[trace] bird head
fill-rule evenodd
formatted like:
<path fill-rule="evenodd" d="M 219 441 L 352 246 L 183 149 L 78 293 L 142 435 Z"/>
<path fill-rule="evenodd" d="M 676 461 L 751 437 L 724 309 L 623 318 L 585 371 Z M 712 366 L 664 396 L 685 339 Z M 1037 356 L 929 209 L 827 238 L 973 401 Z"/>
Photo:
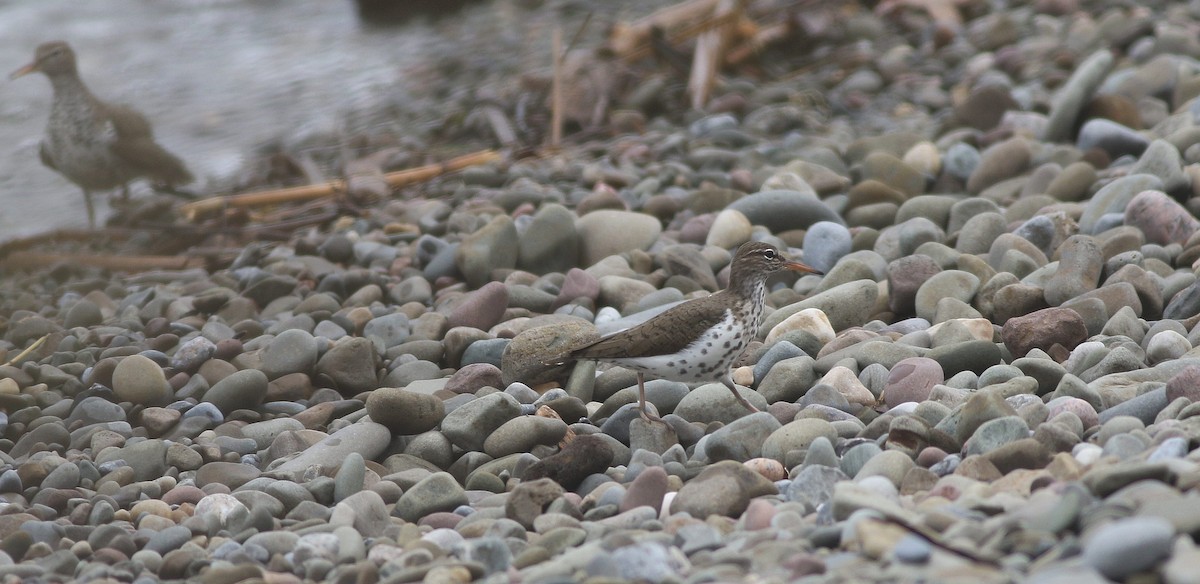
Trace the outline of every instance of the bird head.
<path fill-rule="evenodd" d="M 49 76 L 72 73 L 76 72 L 76 61 L 74 52 L 66 42 L 60 41 L 54 41 L 40 44 L 36 50 L 35 57 L 33 61 L 10 74 L 10 79 L 15 79 L 37 71 Z"/>
<path fill-rule="evenodd" d="M 733 269 L 741 269 L 745 271 L 769 274 L 783 269 L 807 273 L 822 274 L 819 270 L 800 262 L 788 259 L 782 252 L 770 244 L 759 242 L 749 242 L 744 244 L 738 249 L 732 262 Z"/>

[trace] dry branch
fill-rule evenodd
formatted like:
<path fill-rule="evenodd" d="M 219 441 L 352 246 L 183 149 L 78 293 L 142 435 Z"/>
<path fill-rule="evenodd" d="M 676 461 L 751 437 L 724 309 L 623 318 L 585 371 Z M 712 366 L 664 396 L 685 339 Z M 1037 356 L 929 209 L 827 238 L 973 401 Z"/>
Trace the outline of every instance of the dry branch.
<path fill-rule="evenodd" d="M 688 25 L 694 21 L 706 22 L 710 20 L 720 0 L 690 0 L 660 10 L 650 15 L 628 24 L 618 24 L 613 30 L 609 43 L 617 55 L 628 61 L 633 61 L 649 55 L 651 51 L 651 39 L 655 28 L 668 32 L 667 37 L 673 44 L 707 30 L 703 26 L 699 30 Z M 677 29 L 688 28 L 683 32 L 678 34 Z"/>
<path fill-rule="evenodd" d="M 0 263 L 0 268 L 11 269 L 35 269 L 62 262 L 78 266 L 97 267 L 116 271 L 133 272 L 162 269 L 171 269 L 178 270 L 204 266 L 203 259 L 174 256 L 121 256 L 75 253 L 56 253 L 25 251 L 10 252 Z"/>
<path fill-rule="evenodd" d="M 562 32 L 560 28 L 556 28 L 553 33 L 552 42 L 553 70 L 552 84 L 551 123 L 551 147 L 556 149 L 561 145 L 563 118 L 563 69 L 564 61 Z"/>
<path fill-rule="evenodd" d="M 307 201 L 345 192 L 346 184 L 344 180 L 333 180 L 326 183 L 208 198 L 183 205 L 181 209 L 186 218 L 192 220 L 223 209 L 232 207 L 239 208 L 261 206 L 292 202 Z M 485 150 L 455 158 L 443 163 L 423 166 L 385 174 L 384 178 L 391 188 L 398 188 L 430 180 L 444 174 L 457 171 L 469 167 L 492 162 L 500 159 L 500 154 L 492 150 Z"/>

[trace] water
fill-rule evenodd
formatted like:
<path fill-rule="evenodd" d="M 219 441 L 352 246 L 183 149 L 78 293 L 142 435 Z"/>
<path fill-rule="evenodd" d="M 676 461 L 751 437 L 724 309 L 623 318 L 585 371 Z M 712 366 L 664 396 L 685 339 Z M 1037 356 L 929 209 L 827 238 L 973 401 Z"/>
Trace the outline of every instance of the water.
<path fill-rule="evenodd" d="M 416 54 L 438 41 L 439 28 L 422 17 L 400 27 L 363 27 L 350 0 L 13 0 L 0 2 L 0 205 L 0 241 L 55 228 L 87 226 L 80 189 L 41 164 L 37 154 L 52 95 L 48 81 L 38 73 L 9 81 L 7 74 L 30 61 L 39 42 L 65 39 L 76 49 L 82 78 L 101 99 L 133 106 L 150 119 L 160 143 L 184 159 L 199 180 L 189 188 L 202 192 L 229 181 L 258 144 L 308 127 L 325 128 L 338 125 L 344 114 L 403 90 L 405 71 Z M 100 217 L 108 216 L 107 193 L 94 196 Z"/>

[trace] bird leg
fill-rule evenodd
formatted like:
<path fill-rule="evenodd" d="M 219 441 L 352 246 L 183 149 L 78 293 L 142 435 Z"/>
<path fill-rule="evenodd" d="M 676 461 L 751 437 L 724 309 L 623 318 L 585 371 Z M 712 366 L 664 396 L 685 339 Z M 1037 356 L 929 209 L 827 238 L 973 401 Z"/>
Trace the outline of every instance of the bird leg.
<path fill-rule="evenodd" d="M 84 189 L 83 192 L 88 218 L 89 228 L 95 229 L 96 225 L 95 222 L 95 213 L 93 204 L 89 190 Z"/>
<path fill-rule="evenodd" d="M 647 409 L 644 376 L 642 372 L 637 373 L 639 393 L 639 412 L 642 418 L 648 422 L 661 421 L 661 418 L 654 414 L 650 414 Z"/>
<path fill-rule="evenodd" d="M 729 375 L 726 375 L 721 381 L 732 393 L 738 402 L 752 413 L 756 413 L 760 411 L 746 400 L 737 390 Z"/>

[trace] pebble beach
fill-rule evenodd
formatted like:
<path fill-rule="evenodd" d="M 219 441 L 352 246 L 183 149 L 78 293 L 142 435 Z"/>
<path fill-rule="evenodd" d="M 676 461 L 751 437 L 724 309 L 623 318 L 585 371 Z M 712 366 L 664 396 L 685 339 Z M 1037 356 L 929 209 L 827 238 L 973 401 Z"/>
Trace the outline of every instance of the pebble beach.
<path fill-rule="evenodd" d="M 403 190 L 283 241 L 251 242 L 226 266 L 124 273 L 66 264 L 0 272 L 0 582 L 396 583 L 743 582 L 1200 583 L 1200 242 L 1200 3 L 1039 1 L 1008 3 L 911 1 L 811 7 L 794 16 L 805 40 L 764 49 L 757 65 L 723 73 L 704 111 L 688 111 L 681 77 L 640 68 L 613 98 L 603 123 L 536 155 L 515 154 Z M 733 250 L 749 240 L 770 242 L 825 274 L 771 277 L 761 332 L 731 373 L 758 413 L 747 413 L 720 383 L 646 382 L 647 400 L 663 422 L 639 418 L 636 372 L 588 361 L 555 365 L 570 349 L 725 287 Z M 460 125 L 407 138 L 435 151 L 456 140 L 488 148 L 493 137 L 446 90 L 411 100 L 407 119 L 455 119 Z M 495 108 L 517 112 L 520 90 L 490 94 Z M 393 146 L 376 135 L 366 148 Z"/>

